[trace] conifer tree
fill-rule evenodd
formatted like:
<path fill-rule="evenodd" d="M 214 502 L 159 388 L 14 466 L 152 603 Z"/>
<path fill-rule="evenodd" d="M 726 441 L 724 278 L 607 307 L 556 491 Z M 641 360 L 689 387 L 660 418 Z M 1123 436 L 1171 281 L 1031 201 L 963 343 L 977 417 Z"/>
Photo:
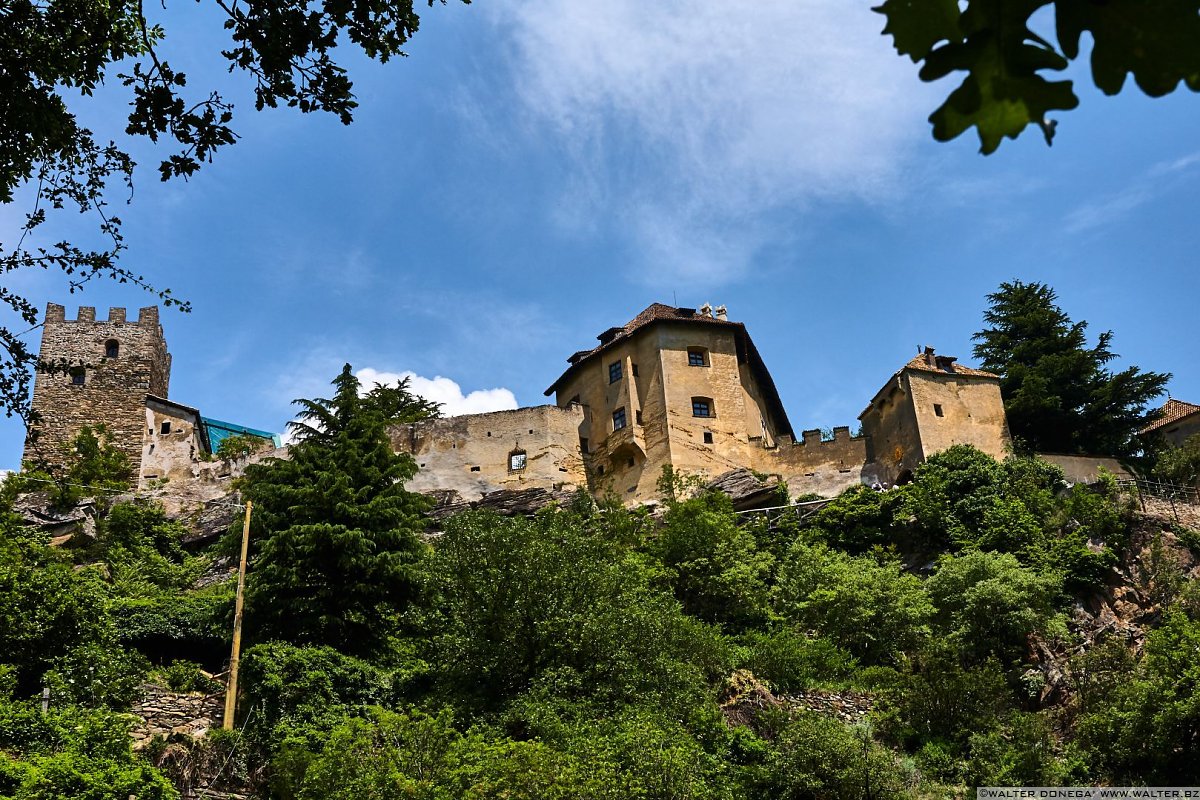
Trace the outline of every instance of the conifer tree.
<path fill-rule="evenodd" d="M 243 492 L 254 504 L 254 534 L 261 542 L 251 563 L 248 584 L 247 626 L 261 639 L 283 639 L 294 642 L 328 644 L 350 652 L 369 652 L 387 633 L 387 620 L 412 599 L 415 589 L 413 570 L 424 546 L 419 537 L 427 500 L 404 489 L 404 483 L 417 472 L 411 456 L 393 452 L 386 430 L 396 408 L 415 406 L 403 398 L 382 395 L 407 392 L 405 387 L 391 387 L 360 397 L 360 385 L 348 364 L 333 382 L 336 392 L 332 399 L 296 400 L 302 411 L 292 428 L 297 441 L 290 449 L 290 459 L 272 459 L 246 468 Z M 417 403 L 423 416 L 433 416 L 435 408 Z"/>
<path fill-rule="evenodd" d="M 1112 331 L 1101 332 L 1095 347 L 1087 347 L 1086 322 L 1074 322 L 1056 303 L 1056 293 L 1046 284 L 1016 281 L 1002 283 L 997 292 L 988 295 L 990 307 L 983 316 L 989 327 L 975 334 L 974 354 L 984 368 L 1002 375 L 1001 389 L 1011 433 L 1022 448 L 1037 452 L 1082 453 L 1128 457 L 1140 451 L 1135 432 L 1145 423 L 1148 404 L 1163 392 L 1171 374 L 1143 371 L 1134 366 L 1112 373 L 1106 366 L 1119 356 L 1111 350 Z"/>

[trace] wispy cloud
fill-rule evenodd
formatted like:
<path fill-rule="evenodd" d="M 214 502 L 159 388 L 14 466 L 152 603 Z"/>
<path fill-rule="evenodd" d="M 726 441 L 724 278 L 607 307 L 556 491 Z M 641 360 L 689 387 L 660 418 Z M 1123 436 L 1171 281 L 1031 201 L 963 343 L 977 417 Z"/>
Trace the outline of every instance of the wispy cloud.
<path fill-rule="evenodd" d="M 804 221 L 804 210 L 822 202 L 850 200 L 872 203 L 895 196 L 911 146 L 927 135 L 921 86 L 880 35 L 883 20 L 865 5 L 834 0 L 739 0 L 719 5 L 701 0 L 578 2 L 574 0 L 546 0 L 492 6 L 492 12 L 511 44 L 512 71 L 522 103 L 536 123 L 534 130 L 567 153 L 573 166 L 557 215 L 559 220 L 607 218 L 627 232 L 631 249 L 644 255 L 633 269 L 649 281 L 706 276 L 718 282 L 746 272 L 760 247 L 777 242 Z M 781 210 L 785 219 L 769 224 L 760 220 Z"/>
<path fill-rule="evenodd" d="M 441 404 L 443 416 L 454 416 L 517 408 L 518 404 L 514 394 L 507 388 L 480 389 L 465 393 L 460 385 L 453 380 L 442 376 L 436 376 L 432 379 L 421 376 L 411 371 L 397 372 L 380 371 L 369 367 L 358 370 L 356 374 L 365 391 L 377 385 L 394 386 L 407 378 L 409 391 L 427 400 Z"/>
<path fill-rule="evenodd" d="M 1069 233 L 1076 234 L 1116 222 L 1128 216 L 1130 212 L 1146 204 L 1167 191 L 1187 173 L 1200 165 L 1200 151 L 1185 156 L 1156 163 L 1125 187 L 1081 205 L 1066 215 L 1063 228 Z"/>

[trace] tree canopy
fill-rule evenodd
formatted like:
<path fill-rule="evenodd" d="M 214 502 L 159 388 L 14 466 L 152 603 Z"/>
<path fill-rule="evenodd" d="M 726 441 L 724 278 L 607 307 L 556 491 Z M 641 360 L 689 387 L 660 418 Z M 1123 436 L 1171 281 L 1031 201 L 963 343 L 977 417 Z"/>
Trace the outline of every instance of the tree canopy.
<path fill-rule="evenodd" d="M 1050 144 L 1057 124 L 1046 115 L 1075 108 L 1080 103 L 1071 80 L 1051 80 L 1081 56 L 1084 34 L 1091 39 L 1090 67 L 1093 83 L 1108 96 L 1121 92 L 1130 74 L 1139 88 L 1154 98 L 1173 92 L 1180 83 L 1200 92 L 1200 0 L 1110 0 L 1019 0 L 886 0 L 875 9 L 888 18 L 883 34 L 892 36 L 897 52 L 921 64 L 920 79 L 934 82 L 957 72 L 966 72 L 961 83 L 930 116 L 935 140 L 948 141 L 975 126 L 985 155 L 996 150 L 1004 137 L 1015 138 L 1031 125 L 1038 126 Z"/>
<path fill-rule="evenodd" d="M 385 428 L 402 407 L 408 409 L 409 419 L 434 414 L 425 402 L 408 398 L 405 387 L 381 387 L 362 397 L 359 383 L 348 363 L 334 381 L 335 397 L 297 400 L 303 411 L 292 429 L 297 439 L 286 459 L 272 459 L 246 467 L 243 494 L 255 503 L 255 534 L 260 540 L 248 580 L 248 618 L 260 637 L 336 645 L 355 652 L 369 650 L 387 631 L 386 619 L 416 594 L 413 568 L 425 548 L 418 536 L 424 525 L 425 498 L 404 490 L 404 483 L 417 472 L 411 456 L 394 453 Z"/>
<path fill-rule="evenodd" d="M 192 175 L 220 149 L 235 143 L 234 104 L 217 92 L 190 86 L 187 74 L 171 66 L 167 32 L 155 19 L 156 6 L 136 0 L 53 2 L 15 0 L 0 6 L 0 205 L 21 201 L 29 207 L 15 241 L 0 242 L 0 276 L 24 269 L 57 270 L 69 277 L 71 292 L 100 277 L 137 285 L 157 296 L 166 305 L 189 311 L 189 304 L 118 263 L 125 246 L 121 220 L 109 207 L 109 191 L 123 187 L 131 192 L 136 164 L 129 152 L 136 136 L 174 149 L 157 167 L 161 180 Z M 334 51 L 351 43 L 372 59 L 386 62 L 399 55 L 420 24 L 413 0 L 313 0 L 254 2 L 214 0 L 230 37 L 229 48 L 218 51 L 231 71 L 245 72 L 253 79 L 255 109 L 285 105 L 304 112 L 325 111 L 349 125 L 357 104 L 350 76 L 334 58 Z M 9 324 L 0 325 L 0 409 L 28 418 L 29 369 L 37 357 Z M 51 212 L 73 208 L 94 218 L 101 244 L 81 246 L 66 240 L 38 244 L 38 231 Z M 129 108 L 124 131 L 93 131 L 79 122 L 96 95 L 125 91 Z M 40 306 L 18 291 L 0 291 L 0 305 L 30 326 L 37 325 Z"/>
<path fill-rule="evenodd" d="M 1057 296 L 1049 285 L 1015 281 L 1002 283 L 996 292 L 988 295 L 990 306 L 983 316 L 987 327 L 975 334 L 974 354 L 984 368 L 1002 375 L 1001 388 L 1011 433 L 1021 446 L 1037 452 L 1084 453 L 1129 457 L 1140 451 L 1136 433 L 1145 423 L 1150 402 L 1162 394 L 1171 376 L 1167 373 L 1145 372 L 1133 365 L 1115 373 L 1106 366 L 1119 356 L 1111 350 L 1112 331 L 1101 332 L 1094 347 L 1087 344 L 1087 322 L 1075 322 L 1056 304 Z"/>

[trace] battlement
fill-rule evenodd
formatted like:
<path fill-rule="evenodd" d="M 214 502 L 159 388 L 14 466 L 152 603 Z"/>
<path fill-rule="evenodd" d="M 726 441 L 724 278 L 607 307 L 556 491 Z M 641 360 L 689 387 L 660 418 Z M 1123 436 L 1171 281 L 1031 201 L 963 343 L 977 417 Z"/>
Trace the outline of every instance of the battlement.
<path fill-rule="evenodd" d="M 122 307 L 109 307 L 107 319 L 97 319 L 95 306 L 78 306 L 76 319 L 67 319 L 65 306 L 48 302 L 45 315 L 45 323 L 97 323 L 120 324 L 135 324 L 141 326 L 159 326 L 159 310 L 157 306 L 142 307 L 138 311 L 138 317 L 132 321 L 127 320 L 127 310 Z"/>

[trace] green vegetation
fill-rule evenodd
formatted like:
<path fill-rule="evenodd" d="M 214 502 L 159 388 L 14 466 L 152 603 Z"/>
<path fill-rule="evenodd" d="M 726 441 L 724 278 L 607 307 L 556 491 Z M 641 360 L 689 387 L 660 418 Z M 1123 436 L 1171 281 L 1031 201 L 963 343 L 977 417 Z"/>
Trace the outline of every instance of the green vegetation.
<path fill-rule="evenodd" d="M 990 307 L 983 316 L 989 327 L 975 334 L 974 354 L 984 368 L 1002 375 L 1001 388 L 1012 436 L 1028 452 L 1086 453 L 1124 457 L 1135 455 L 1142 447 L 1135 434 L 1147 421 L 1148 403 L 1162 394 L 1171 375 L 1130 367 L 1115 373 L 1106 367 L 1117 356 L 1111 349 L 1112 331 L 1102 332 L 1093 348 L 1086 345 L 1086 322 L 1074 322 L 1057 304 L 1055 291 L 1043 283 L 1002 282 L 997 292 L 989 295 Z"/>
<path fill-rule="evenodd" d="M 1085 0 L 1034 0 L 1019 3 L 989 0 L 885 0 L 876 10 L 888 17 L 884 33 L 892 36 L 897 52 L 921 64 L 920 79 L 934 82 L 956 72 L 966 72 L 962 82 L 930 117 L 936 140 L 951 140 L 972 127 L 976 127 L 984 154 L 993 152 L 1005 137 L 1016 138 L 1029 125 L 1038 125 L 1049 145 L 1057 123 L 1046 114 L 1075 108 L 1079 102 L 1071 80 L 1049 80 L 1087 52 L 1093 83 L 1107 95 L 1119 94 L 1130 74 L 1141 91 L 1155 98 L 1173 92 L 1179 84 L 1200 92 L 1200 20 L 1195 2 L 1089 2 Z M 1092 45 L 1086 51 L 1080 48 L 1085 35 Z"/>
<path fill-rule="evenodd" d="M 401 488 L 414 465 L 388 447 L 385 424 L 406 398 L 361 390 L 348 368 L 336 379 L 334 398 L 303 402 L 306 418 L 291 460 L 265 462 L 249 470 L 242 487 L 256 508 L 239 729 L 206 745 L 260 797 L 276 800 L 371 797 L 728 800 L 953 796 L 973 785 L 1100 783 L 1179 785 L 1198 781 L 1200 588 L 1184 577 L 1163 536 L 1148 539 L 1112 482 L 1067 490 L 1059 469 L 1026 456 L 997 461 L 968 446 L 953 447 L 927 460 L 909 485 L 885 492 L 851 489 L 803 522 L 739 522 L 728 500 L 679 475 L 664 475 L 665 508 L 658 517 L 580 496 L 524 519 L 470 511 L 445 520 L 428 536 L 423 502 Z M 133 755 L 121 716 L 142 680 L 181 691 L 207 691 L 227 656 L 233 585 L 227 581 L 196 588 L 215 558 L 228 558 L 229 541 L 194 554 L 183 547 L 183 528 L 155 505 L 137 501 L 107 509 L 95 532 L 54 548 L 5 510 L 0 523 L 0 798 L 173 798 L 178 796 L 149 757 L 168 751 L 164 742 Z M 1145 605 L 1138 618 L 1147 631 L 1144 649 L 1094 630 L 1084 639 L 1068 623 L 1073 606 L 1111 584 L 1117 564 L 1128 570 Z M 786 696 L 867 697 L 873 709 L 853 724 Z M 761 681 L 777 696 L 738 698 Z M 38 709 L 43 686 L 51 689 L 50 713 Z"/>

